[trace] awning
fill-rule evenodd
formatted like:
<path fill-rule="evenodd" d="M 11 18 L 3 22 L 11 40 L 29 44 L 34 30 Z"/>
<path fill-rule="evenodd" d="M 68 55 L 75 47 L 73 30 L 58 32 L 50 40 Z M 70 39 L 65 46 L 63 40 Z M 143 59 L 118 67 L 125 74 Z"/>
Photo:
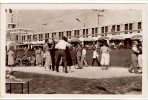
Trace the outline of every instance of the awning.
<path fill-rule="evenodd" d="M 117 35 L 119 36 L 115 36 L 110 39 L 112 40 L 124 40 L 125 38 L 121 36 Z"/>
<path fill-rule="evenodd" d="M 106 36 L 102 36 L 97 40 L 109 40 L 110 38 Z"/>
<path fill-rule="evenodd" d="M 92 37 L 87 37 L 89 38 L 84 39 L 85 42 L 97 41 Z"/>
<path fill-rule="evenodd" d="M 80 42 L 79 38 L 72 38 L 70 42 Z"/>
<path fill-rule="evenodd" d="M 141 40 L 142 39 L 142 35 L 135 35 L 130 38 L 133 40 L 140 39 Z"/>

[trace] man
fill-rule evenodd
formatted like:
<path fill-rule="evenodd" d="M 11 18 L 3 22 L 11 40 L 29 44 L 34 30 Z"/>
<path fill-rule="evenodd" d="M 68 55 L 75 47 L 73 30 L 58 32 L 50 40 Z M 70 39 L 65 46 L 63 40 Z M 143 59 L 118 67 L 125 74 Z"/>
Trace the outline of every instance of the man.
<path fill-rule="evenodd" d="M 132 50 L 131 58 L 132 60 L 132 64 L 128 71 L 129 71 L 131 74 L 133 69 L 134 71 L 134 73 L 139 74 L 137 66 L 138 66 L 138 55 L 139 51 L 137 47 L 138 43 L 137 41 L 133 41 Z"/>
<path fill-rule="evenodd" d="M 62 59 L 64 63 L 65 73 L 68 73 L 67 68 L 67 62 L 66 55 L 66 51 L 65 51 L 67 46 L 69 46 L 68 42 L 67 41 L 66 43 L 67 39 L 64 35 L 62 38 L 62 40 L 61 40 L 56 44 L 55 48 L 58 49 L 57 52 L 57 58 L 56 67 L 56 71 L 59 72 L 59 63 L 62 56 Z"/>
<path fill-rule="evenodd" d="M 78 68 L 81 69 L 82 67 L 81 61 L 82 53 L 82 48 L 80 43 L 78 43 L 78 47 L 76 49 L 77 54 L 77 58 Z"/>

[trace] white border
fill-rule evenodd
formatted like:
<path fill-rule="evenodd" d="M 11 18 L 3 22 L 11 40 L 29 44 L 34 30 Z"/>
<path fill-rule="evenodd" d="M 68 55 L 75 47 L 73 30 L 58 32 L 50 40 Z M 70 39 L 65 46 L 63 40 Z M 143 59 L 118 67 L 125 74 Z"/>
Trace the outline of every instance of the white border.
<path fill-rule="evenodd" d="M 142 20 L 143 24 L 143 38 L 144 36 L 143 43 L 143 52 L 144 57 L 143 55 L 144 60 L 143 61 L 143 65 L 148 65 L 147 62 L 147 42 L 146 38 L 147 40 L 146 21 L 146 4 L 2 4 L 1 7 L 1 16 L 2 14 L 1 21 L 1 58 L 1 76 L 4 76 L 5 74 L 5 50 L 4 45 L 5 47 L 5 42 L 6 38 L 4 33 L 6 32 L 5 29 L 6 22 L 5 12 L 5 8 L 9 8 L 16 9 L 14 8 L 21 9 L 52 9 L 50 8 L 55 9 L 91 9 L 95 8 L 100 9 L 136 9 L 142 9 L 143 11 L 143 16 Z M 6 98 L 35 98 L 33 97 L 40 99 L 44 98 L 57 99 L 66 99 L 70 98 L 77 99 L 90 99 L 113 98 L 145 98 L 147 97 L 146 93 L 148 93 L 147 88 L 148 88 L 147 83 L 148 83 L 147 80 L 148 76 L 147 78 L 148 73 L 147 68 L 148 70 L 147 66 L 143 68 L 144 73 L 143 76 L 143 83 L 142 90 L 143 88 L 142 95 L 101 95 L 103 94 L 95 95 L 90 95 L 78 94 L 80 95 L 70 94 L 66 95 L 62 94 L 61 95 L 57 94 L 49 94 L 51 95 L 43 94 L 32 94 L 26 95 L 28 94 L 23 95 L 19 94 L 12 94 L 14 95 L 5 94 L 5 77 L 1 77 L 1 90 L 2 96 L 4 96 Z M 56 6 L 57 5 L 59 6 Z M 126 8 L 125 7 L 126 5 Z"/>

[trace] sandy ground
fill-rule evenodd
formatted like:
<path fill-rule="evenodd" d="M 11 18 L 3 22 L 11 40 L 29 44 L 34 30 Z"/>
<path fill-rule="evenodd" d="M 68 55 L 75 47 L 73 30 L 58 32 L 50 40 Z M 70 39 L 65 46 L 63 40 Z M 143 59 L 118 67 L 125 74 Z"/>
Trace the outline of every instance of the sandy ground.
<path fill-rule="evenodd" d="M 30 66 L 32 67 L 14 67 L 13 70 L 14 71 L 26 72 L 37 73 L 44 74 L 55 75 L 59 76 L 72 77 L 81 78 L 96 79 L 106 78 L 121 77 L 135 76 L 142 75 L 140 74 L 129 73 L 127 68 L 110 67 L 109 70 L 102 70 L 102 68 L 100 67 L 90 67 L 92 66 L 85 67 L 82 69 L 77 69 L 73 68 L 76 66 L 72 66 L 71 68 L 71 72 L 67 73 L 62 72 L 62 68 L 61 66 L 59 71 L 61 72 L 51 71 L 45 71 L 44 67 L 36 67 Z M 9 69 L 8 66 L 7 69 Z"/>

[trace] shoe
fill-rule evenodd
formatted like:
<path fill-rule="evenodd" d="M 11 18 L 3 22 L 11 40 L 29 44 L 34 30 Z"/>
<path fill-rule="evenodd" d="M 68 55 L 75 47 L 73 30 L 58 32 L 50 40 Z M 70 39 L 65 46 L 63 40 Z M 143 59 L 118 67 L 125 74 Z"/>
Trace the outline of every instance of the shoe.
<path fill-rule="evenodd" d="M 131 74 L 133 72 L 129 70 L 128 70 Z"/>
<path fill-rule="evenodd" d="M 65 71 L 65 73 L 68 73 L 68 71 Z"/>
<path fill-rule="evenodd" d="M 59 70 L 56 70 L 56 72 L 59 72 Z"/>

